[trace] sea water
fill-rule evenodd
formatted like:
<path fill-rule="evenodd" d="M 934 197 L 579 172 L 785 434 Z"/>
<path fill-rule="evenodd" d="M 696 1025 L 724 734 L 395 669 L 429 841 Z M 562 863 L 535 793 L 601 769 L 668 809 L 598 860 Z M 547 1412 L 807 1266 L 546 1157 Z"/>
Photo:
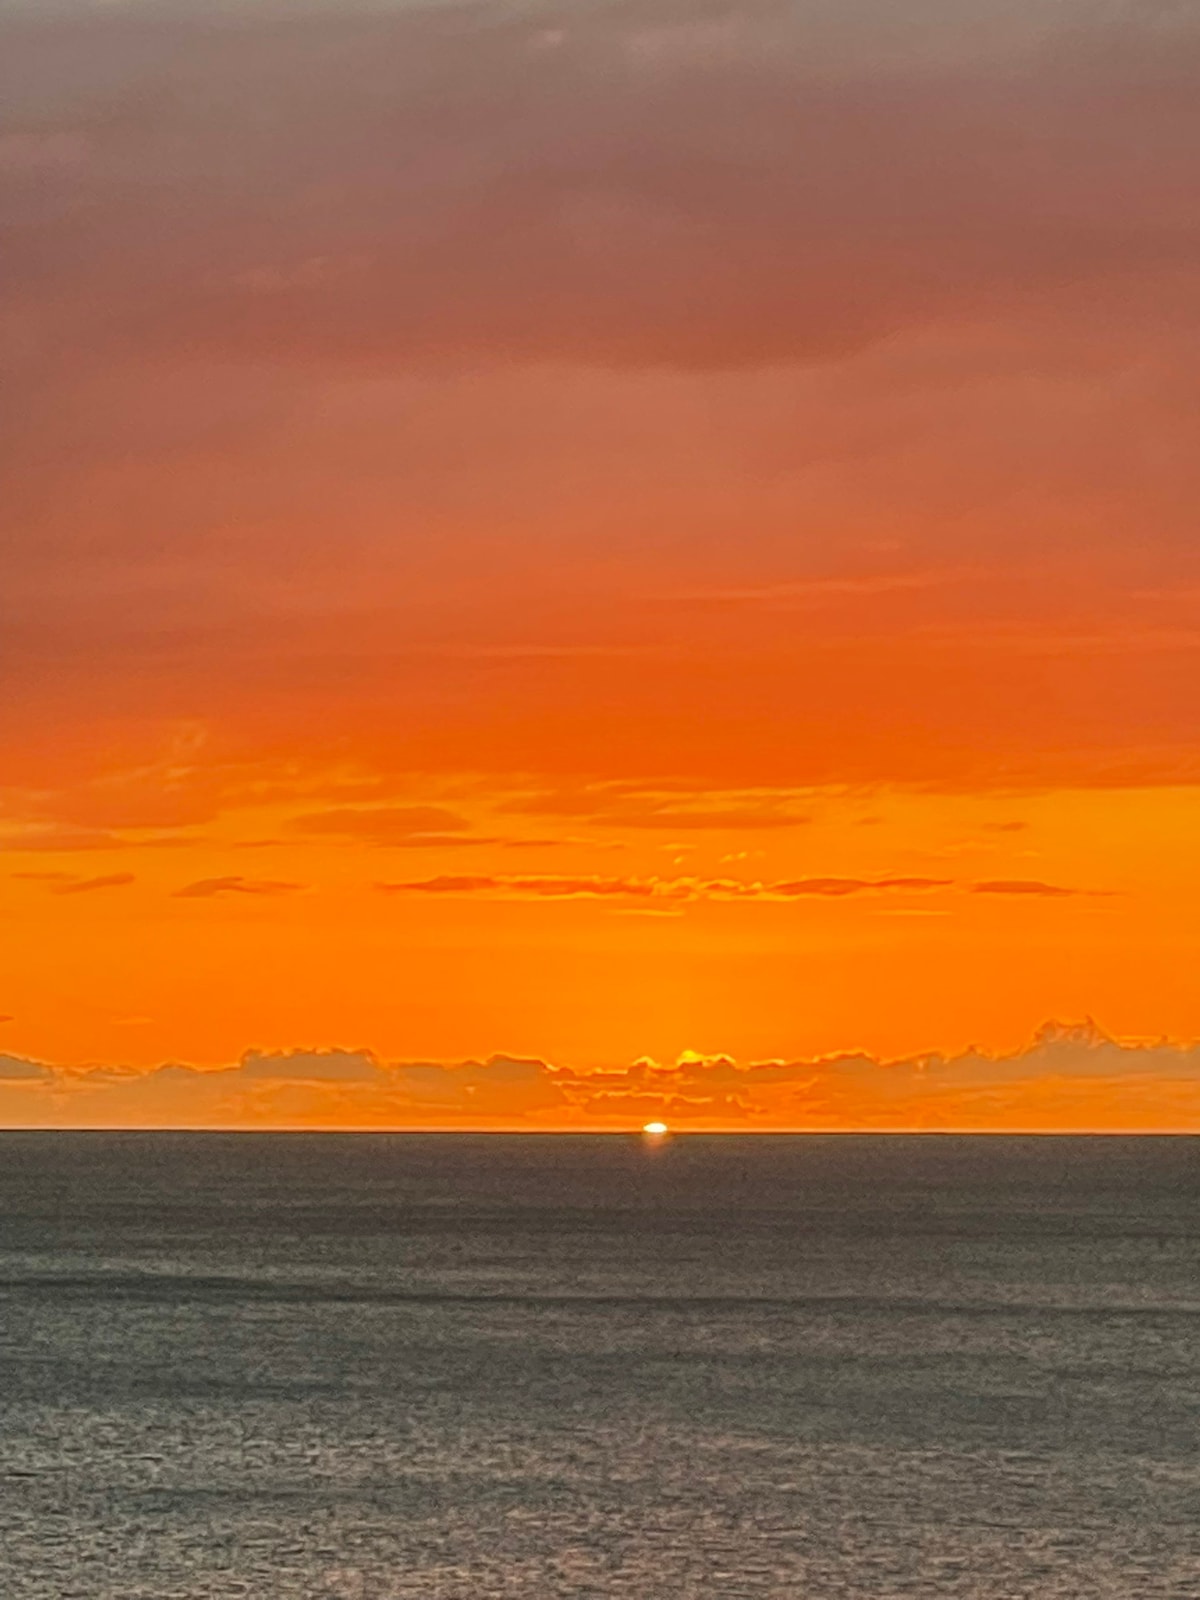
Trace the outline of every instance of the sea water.
<path fill-rule="evenodd" d="M 562 1137 L 13 1133 L 0 1135 L 0 1594 L 7 1600 L 574 1600 L 873 1599 L 953 1596 L 979 1600 L 1196 1600 L 1200 1593 L 1200 1140 L 871 1137 Z"/>

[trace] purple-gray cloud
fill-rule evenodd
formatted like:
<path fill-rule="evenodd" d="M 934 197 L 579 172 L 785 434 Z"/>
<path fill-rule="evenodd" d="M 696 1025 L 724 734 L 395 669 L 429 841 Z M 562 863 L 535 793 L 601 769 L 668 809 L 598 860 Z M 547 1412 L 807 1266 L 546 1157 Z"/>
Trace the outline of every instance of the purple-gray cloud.
<path fill-rule="evenodd" d="M 16 216 L 7 268 L 16 308 L 41 319 L 46 351 L 77 362 L 153 349 L 383 369 L 423 362 L 553 360 L 702 367 L 819 359 L 860 347 L 915 321 L 992 312 L 997 304 L 1080 293 L 1124 295 L 1134 283 L 1161 280 L 1166 311 L 1195 252 L 1200 25 L 1184 11 L 1018 6 L 1003 49 L 986 9 L 953 50 L 930 47 L 943 28 L 850 5 L 845 19 L 756 0 L 729 7 L 673 7 L 643 3 L 560 7 L 312 8 L 299 17 L 188 6 L 20 12 L 5 22 L 0 164 Z M 871 47 L 852 45 L 867 18 Z"/>

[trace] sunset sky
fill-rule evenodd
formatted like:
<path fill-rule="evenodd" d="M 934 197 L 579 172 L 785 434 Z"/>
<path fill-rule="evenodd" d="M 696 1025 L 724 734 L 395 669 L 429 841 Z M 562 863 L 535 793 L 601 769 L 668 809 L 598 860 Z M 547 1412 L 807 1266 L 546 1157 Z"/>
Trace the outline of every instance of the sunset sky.
<path fill-rule="evenodd" d="M 0 342 L 5 403 L 0 606 L 0 1124 L 576 1127 L 725 1127 L 1200 1128 L 1200 703 L 1200 9 L 1185 0 L 375 0 L 0 0 Z"/>

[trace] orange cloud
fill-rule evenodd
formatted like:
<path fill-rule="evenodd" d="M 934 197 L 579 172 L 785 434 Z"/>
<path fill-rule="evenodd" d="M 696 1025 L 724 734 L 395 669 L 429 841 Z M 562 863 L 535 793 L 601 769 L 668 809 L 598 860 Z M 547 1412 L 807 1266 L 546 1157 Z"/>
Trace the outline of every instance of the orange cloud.
<path fill-rule="evenodd" d="M 1035 880 L 1012 879 L 980 882 L 972 886 L 972 892 L 978 894 L 1034 896 L 1053 898 L 1069 896 L 1081 892 L 1077 890 Z"/>
<path fill-rule="evenodd" d="M 300 884 L 284 881 L 248 879 L 235 875 L 198 880 L 174 891 L 176 898 L 210 898 L 229 893 L 259 896 L 274 896 L 294 892 L 301 888 Z"/>
<path fill-rule="evenodd" d="M 431 845 L 458 845 L 496 842 L 467 835 L 468 824 L 463 818 L 441 807 L 426 806 L 341 808 L 303 815 L 293 819 L 292 827 L 301 832 L 361 839 L 381 846 L 427 847 Z"/>
<path fill-rule="evenodd" d="M 3 840 L 3 847 L 12 852 L 31 852 L 53 854 L 81 851 L 101 851 L 120 847 L 127 842 L 120 835 L 96 830 L 36 826 L 9 833 Z"/>
<path fill-rule="evenodd" d="M 810 895 L 839 898 L 843 896 L 875 891 L 895 890 L 920 892 L 950 886 L 953 880 L 942 878 L 910 877 L 887 877 L 876 880 L 828 877 L 818 877 L 775 884 L 772 889 L 773 893 L 790 897 Z"/>
<path fill-rule="evenodd" d="M 660 1119 L 679 1129 L 901 1129 L 1047 1131 L 1064 1127 L 1110 1129 L 1200 1128 L 1200 1048 L 1195 1045 L 1120 1043 L 1090 1025 L 1048 1024 L 1023 1050 L 1001 1057 L 974 1052 L 884 1060 L 866 1054 L 741 1064 L 728 1057 L 686 1053 L 669 1065 L 643 1059 L 630 1066 L 586 1071 L 503 1055 L 459 1063 L 384 1061 L 368 1051 L 249 1052 L 233 1067 L 202 1070 L 173 1064 L 140 1074 L 113 1068 L 66 1069 L 10 1056 L 0 1057 L 0 1113 L 10 1125 L 120 1126 L 132 1119 L 147 1126 L 273 1126 L 629 1128 Z"/>
<path fill-rule="evenodd" d="M 869 880 L 842 878 L 816 878 L 769 884 L 741 882 L 731 879 L 662 878 L 522 876 L 465 876 L 443 875 L 429 879 L 376 885 L 386 893 L 410 893 L 466 895 L 495 891 L 546 898 L 602 897 L 656 898 L 682 900 L 709 898 L 742 900 L 812 896 L 838 898 L 850 895 L 891 890 L 919 892 L 952 886 L 952 879 L 894 877 Z"/>
<path fill-rule="evenodd" d="M 606 827 L 660 830 L 676 833 L 698 831 L 729 832 L 787 829 L 803 826 L 811 821 L 810 816 L 790 808 L 788 796 L 775 793 L 732 794 L 681 783 L 661 787 L 611 782 L 562 786 L 556 790 L 509 797 L 499 808 L 506 813 L 564 816 Z"/>
<path fill-rule="evenodd" d="M 120 872 L 85 879 L 65 882 L 58 886 L 54 892 L 65 895 L 87 893 L 98 890 L 131 885 L 136 881 L 134 874 L 127 872 Z"/>

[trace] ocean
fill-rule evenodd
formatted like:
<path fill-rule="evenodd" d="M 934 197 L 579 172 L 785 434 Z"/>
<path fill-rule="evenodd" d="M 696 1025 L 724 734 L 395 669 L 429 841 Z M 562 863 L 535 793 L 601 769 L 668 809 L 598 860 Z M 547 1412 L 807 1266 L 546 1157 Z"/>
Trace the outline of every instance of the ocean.
<path fill-rule="evenodd" d="M 1196 1600 L 1200 1593 L 1200 1139 L 684 1136 L 653 1145 L 635 1137 L 12 1133 L 0 1135 L 0 1594 L 7 1600 L 593 1600 L 926 1600 Z"/>

